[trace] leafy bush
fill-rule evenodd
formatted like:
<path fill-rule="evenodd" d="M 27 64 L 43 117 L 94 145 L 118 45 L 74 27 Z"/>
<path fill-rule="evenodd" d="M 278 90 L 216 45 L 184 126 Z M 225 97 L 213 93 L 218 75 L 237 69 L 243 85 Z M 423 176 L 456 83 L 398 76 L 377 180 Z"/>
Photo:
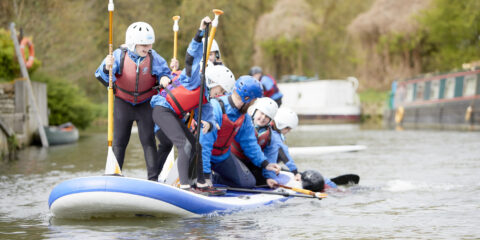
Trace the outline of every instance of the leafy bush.
<path fill-rule="evenodd" d="M 33 81 L 43 82 L 47 84 L 48 100 L 48 107 L 50 111 L 49 120 L 50 125 L 58 125 L 67 122 L 71 122 L 79 128 L 83 129 L 89 126 L 89 125 L 99 114 L 99 108 L 86 97 L 84 91 L 79 89 L 79 88 L 63 79 L 59 78 L 54 78 L 41 73 L 38 73 L 32 76 Z"/>
<path fill-rule="evenodd" d="M 5 82 L 10 81 L 17 77 L 19 77 L 20 73 L 20 67 L 18 63 L 13 42 L 10 35 L 10 32 L 4 29 L 0 28 L 0 82 Z M 29 70 L 28 68 L 29 73 L 33 73 L 37 69 L 38 69 L 41 63 L 36 57 L 33 65 Z M 28 49 L 24 50 L 27 57 L 28 55 Z"/>

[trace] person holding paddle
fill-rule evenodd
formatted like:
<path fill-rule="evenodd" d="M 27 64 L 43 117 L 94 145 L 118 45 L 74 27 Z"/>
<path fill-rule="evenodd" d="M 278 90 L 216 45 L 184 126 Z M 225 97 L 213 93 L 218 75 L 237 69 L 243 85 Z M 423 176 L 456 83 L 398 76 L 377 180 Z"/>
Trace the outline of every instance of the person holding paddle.
<path fill-rule="evenodd" d="M 134 22 L 127 28 L 125 44 L 114 51 L 112 55 L 107 55 L 96 71 L 95 76 L 101 83 L 108 87 L 109 77 L 109 69 L 112 69 L 113 76 L 113 86 L 115 94 L 114 107 L 114 129 L 113 152 L 121 169 L 123 165 L 125 153 L 131 134 L 131 129 L 134 121 L 137 123 L 140 141 L 142 145 L 147 168 L 148 179 L 154 181 L 158 181 L 159 171 L 158 163 L 156 153 L 157 152 L 154 133 L 154 123 L 152 119 L 152 110 L 149 105 L 150 99 L 157 92 L 152 88 L 159 84 L 166 86 L 170 81 L 170 70 L 166 62 L 156 51 L 152 49 L 152 45 L 155 41 L 154 29 L 147 23 L 143 22 Z"/>
<path fill-rule="evenodd" d="M 185 68 L 180 75 L 179 82 L 182 84 L 170 90 L 164 87 L 167 93 L 165 97 L 159 94 L 155 95 L 150 102 L 153 109 L 153 119 L 158 128 L 157 136 L 161 143 L 173 143 L 176 147 L 178 151 L 178 168 L 180 187 L 185 190 L 204 195 L 221 195 L 225 192 L 216 189 L 206 183 L 203 175 L 201 158 L 196 164 L 194 158 L 197 157 L 195 137 L 186 125 L 184 119 L 187 113 L 194 109 L 197 111 L 202 106 L 202 110 L 195 113 L 197 115 L 202 115 L 200 124 L 202 133 L 208 133 L 216 123 L 213 117 L 212 108 L 209 102 L 210 97 L 214 97 L 218 94 L 223 94 L 225 90 L 221 85 L 217 84 L 218 87 L 208 84 L 203 93 L 201 92 L 202 86 L 202 77 L 201 72 L 204 65 L 199 64 L 204 56 L 204 46 L 202 42 L 202 37 L 208 34 L 206 30 L 207 26 L 211 21 L 208 16 L 202 19 L 199 30 L 188 46 L 185 64 Z M 188 175 L 191 167 L 196 168 L 196 186 L 191 186 L 193 183 L 192 174 Z M 167 157 L 168 151 L 159 155 Z M 201 104 L 199 99 L 203 95 Z M 203 148 L 200 152 L 204 152 Z"/>
<path fill-rule="evenodd" d="M 213 183 L 226 185 L 232 187 L 252 188 L 256 185 L 256 181 L 253 175 L 249 170 L 235 155 L 231 154 L 231 144 L 233 140 L 237 141 L 245 153 L 255 166 L 274 172 L 278 174 L 280 167 L 274 163 L 269 163 L 257 143 L 251 118 L 246 116 L 247 110 L 253 103 L 258 98 L 262 96 L 262 87 L 259 81 L 248 75 L 239 77 L 235 84 L 235 88 L 231 94 L 217 98 L 211 101 L 216 122 L 219 124 L 220 128 L 204 134 L 201 139 L 202 146 L 204 150 L 202 158 L 203 160 L 203 170 L 207 180 L 213 177 Z M 213 170 L 215 174 L 211 176 Z"/>

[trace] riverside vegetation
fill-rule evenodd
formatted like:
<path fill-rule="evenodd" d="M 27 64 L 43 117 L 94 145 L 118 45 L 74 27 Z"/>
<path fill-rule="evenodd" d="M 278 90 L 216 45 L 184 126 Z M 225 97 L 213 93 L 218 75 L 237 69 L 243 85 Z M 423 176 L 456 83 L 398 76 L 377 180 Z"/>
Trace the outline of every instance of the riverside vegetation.
<path fill-rule="evenodd" d="M 172 16 L 180 14 L 179 53 L 184 52 L 197 26 L 196 19 L 209 13 L 212 8 L 222 9 L 225 13 L 221 18 L 216 38 L 220 45 L 223 61 L 238 75 L 246 74 L 252 65 L 259 65 L 279 79 L 281 75 L 291 74 L 312 76 L 316 75 L 321 79 L 344 78 L 355 75 L 360 81 L 361 99 L 370 102 L 368 95 L 385 96 L 393 80 L 427 72 L 446 71 L 461 67 L 462 63 L 478 60 L 479 53 L 480 15 L 480 0 L 406 0 L 400 1 L 378 0 L 357 1 L 345 0 L 244 0 L 240 1 L 218 0 L 197 1 L 193 0 L 161 1 L 115 0 L 114 37 L 114 46 L 122 45 L 126 27 L 133 21 L 147 21 L 155 28 L 156 38 L 155 48 L 168 62 L 173 54 Z M 0 2 L 0 27 L 6 28 L 12 20 L 28 36 L 32 36 L 38 60 L 30 71 L 32 80 L 47 82 L 51 125 L 69 121 L 82 128 L 87 126 L 96 118 L 106 115 L 101 109 L 106 101 L 105 90 L 93 76 L 98 63 L 108 51 L 108 23 L 107 4 L 102 1 L 45 0 L 41 1 L 14 0 Z M 8 30 L 2 29 L 0 33 L 0 81 L 10 81 L 20 76 Z M 380 97 L 375 97 L 378 106 L 383 106 L 387 100 Z M 179 54 L 179 62 L 184 62 L 184 54 Z"/>

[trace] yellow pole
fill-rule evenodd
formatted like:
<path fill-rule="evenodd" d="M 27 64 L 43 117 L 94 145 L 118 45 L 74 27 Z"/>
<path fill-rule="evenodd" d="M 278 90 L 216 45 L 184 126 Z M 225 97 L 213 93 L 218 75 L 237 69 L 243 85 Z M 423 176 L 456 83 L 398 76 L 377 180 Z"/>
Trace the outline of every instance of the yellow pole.
<path fill-rule="evenodd" d="M 108 145 L 107 159 L 105 171 L 105 175 L 122 175 L 118 162 L 113 152 L 112 146 L 113 138 L 113 110 L 114 108 L 113 103 L 114 99 L 113 88 L 113 79 L 112 72 L 113 63 L 109 68 L 109 75 L 108 98 L 108 133 L 107 137 Z M 109 0 L 108 8 L 109 14 L 109 55 L 112 55 L 113 51 L 113 15 L 114 7 L 113 0 Z"/>
<path fill-rule="evenodd" d="M 207 53 L 208 54 L 207 56 L 210 54 L 211 46 L 213 42 L 218 24 L 218 20 L 219 16 L 223 14 L 224 12 L 221 10 L 218 9 L 214 9 L 212 10 L 215 15 L 215 17 L 213 21 L 212 22 L 212 27 L 210 35 L 208 40 Z"/>
<path fill-rule="evenodd" d="M 174 20 L 173 30 L 174 32 L 174 41 L 173 58 L 176 59 L 177 59 L 177 38 L 179 27 L 178 22 L 180 18 L 180 16 L 175 16 L 171 18 Z M 176 71 L 178 69 L 173 68 L 172 71 Z"/>

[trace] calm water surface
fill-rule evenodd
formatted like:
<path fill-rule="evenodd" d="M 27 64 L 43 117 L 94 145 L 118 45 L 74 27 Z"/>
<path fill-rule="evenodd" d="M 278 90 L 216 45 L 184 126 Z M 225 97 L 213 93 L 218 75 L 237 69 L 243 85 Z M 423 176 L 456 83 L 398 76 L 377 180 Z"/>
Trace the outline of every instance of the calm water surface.
<path fill-rule="evenodd" d="M 79 142 L 72 145 L 52 147 L 48 149 L 32 147 L 20 152 L 18 161 L 0 162 L 0 239 L 211 239 L 287 239 L 390 238 L 431 239 L 480 238 L 480 142 L 480 132 L 432 131 L 401 131 L 363 129 L 355 125 L 337 126 L 301 126 L 286 137 L 289 146 L 342 145 L 356 144 L 368 146 L 366 150 L 353 153 L 342 153 L 296 158 L 296 162 L 300 170 L 315 169 L 330 177 L 353 172 L 361 176 L 360 185 L 332 194 L 322 201 L 307 199 L 292 199 L 283 204 L 231 215 L 188 219 L 168 218 L 97 219 L 88 221 L 63 220 L 52 217 L 48 208 L 48 196 L 53 187 L 64 180 L 84 176 L 97 176 L 103 173 L 107 153 L 105 133 L 83 133 Z M 124 167 L 124 174 L 131 177 L 146 178 L 145 164 L 138 136 L 134 134 L 128 149 Z"/>

